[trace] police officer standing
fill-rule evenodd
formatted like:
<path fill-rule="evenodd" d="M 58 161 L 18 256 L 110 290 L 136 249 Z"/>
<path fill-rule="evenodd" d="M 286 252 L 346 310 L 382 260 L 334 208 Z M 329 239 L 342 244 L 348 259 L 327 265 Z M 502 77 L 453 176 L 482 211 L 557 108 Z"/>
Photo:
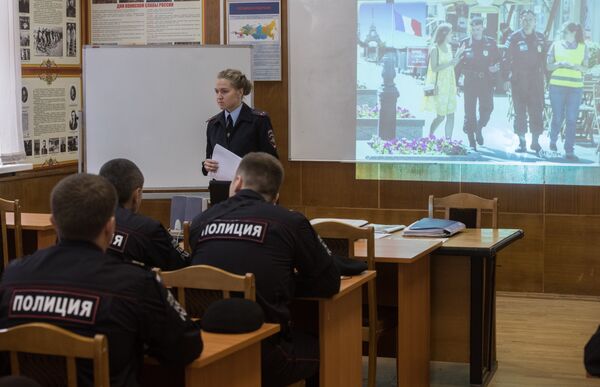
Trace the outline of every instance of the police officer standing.
<path fill-rule="evenodd" d="M 527 131 L 527 125 L 529 120 L 529 129 L 532 135 L 532 140 L 530 148 L 538 154 L 542 150 L 539 141 L 539 137 L 543 131 L 544 85 L 544 76 L 547 45 L 547 41 L 543 34 L 535 31 L 536 21 L 535 13 L 531 10 L 523 10 L 520 15 L 521 29 L 513 33 L 507 41 L 507 50 L 504 63 L 505 89 L 512 88 L 512 97 L 515 114 L 514 129 L 519 139 L 519 145 L 515 152 L 522 153 L 526 152 L 526 144 L 525 135 Z"/>
<path fill-rule="evenodd" d="M 483 18 L 476 17 L 471 20 L 471 36 L 462 40 L 461 45 L 464 49 L 463 58 L 458 67 L 457 72 L 464 75 L 464 98 L 465 116 L 463 130 L 468 136 L 470 147 L 476 150 L 476 144 L 483 145 L 484 141 L 482 130 L 488 123 L 493 109 L 493 92 L 495 81 L 495 75 L 500 71 L 500 57 L 498 48 L 495 40 L 484 35 Z M 477 104 L 479 100 L 479 120 L 477 116 Z"/>

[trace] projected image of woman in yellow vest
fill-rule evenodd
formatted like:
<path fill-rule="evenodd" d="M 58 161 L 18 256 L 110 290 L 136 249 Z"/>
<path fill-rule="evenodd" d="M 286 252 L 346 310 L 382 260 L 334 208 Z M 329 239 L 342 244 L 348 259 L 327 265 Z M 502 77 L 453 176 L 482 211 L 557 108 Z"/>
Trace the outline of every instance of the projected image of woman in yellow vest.
<path fill-rule="evenodd" d="M 574 148 L 576 124 L 583 93 L 584 79 L 584 74 L 587 70 L 588 64 L 588 50 L 584 40 L 583 30 L 580 24 L 569 21 L 562 26 L 562 39 L 555 41 L 548 54 L 547 67 L 551 74 L 549 90 L 553 116 L 552 117 L 550 136 L 550 150 L 557 151 L 556 145 L 563 122 L 565 120 L 564 144 L 565 158 L 574 161 L 579 160 L 574 152 Z"/>

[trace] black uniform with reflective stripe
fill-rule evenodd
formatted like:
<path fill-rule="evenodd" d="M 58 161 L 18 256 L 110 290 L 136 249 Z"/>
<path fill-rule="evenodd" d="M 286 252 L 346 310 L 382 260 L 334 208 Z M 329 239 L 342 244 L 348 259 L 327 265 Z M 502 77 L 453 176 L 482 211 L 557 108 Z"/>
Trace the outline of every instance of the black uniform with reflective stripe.
<path fill-rule="evenodd" d="M 238 117 L 229 136 L 226 130 L 227 125 L 224 111 L 218 114 L 208 120 L 207 131 L 206 159 L 211 159 L 214 147 L 218 144 L 229 150 L 239 156 L 242 157 L 251 152 L 266 152 L 278 158 L 274 134 L 270 119 L 266 113 L 251 108 L 243 102 L 242 107 Z M 203 172 L 206 176 L 207 171 L 203 168 Z"/>
<path fill-rule="evenodd" d="M 31 322 L 47 322 L 89 337 L 98 333 L 106 335 L 108 340 L 111 386 L 138 386 L 138 374 L 142 364 L 145 345 L 148 353 L 164 363 L 183 366 L 197 357 L 203 349 L 200 332 L 196 324 L 189 320 L 179 305 L 159 281 L 155 273 L 142 267 L 105 254 L 91 242 L 61 241 L 58 245 L 38 251 L 32 255 L 12 262 L 3 275 L 0 285 L 0 328 Z M 92 366 L 83 360 L 78 368 L 78 386 L 93 386 Z"/>
<path fill-rule="evenodd" d="M 106 252 L 129 261 L 136 261 L 151 267 L 157 267 L 166 271 L 178 269 L 189 265 L 189 254 L 179 247 L 178 243 L 168 232 L 160 222 L 119 206 L 116 211 L 116 230 L 111 244 Z"/>
<path fill-rule="evenodd" d="M 548 45 L 544 35 L 535 31 L 528 35 L 521 29 L 512 34 L 506 44 L 507 48 L 503 68 L 504 78 L 511 81 L 513 105 L 515 112 L 514 127 L 515 133 L 521 136 L 525 135 L 528 126 L 531 133 L 538 137 L 544 130 L 543 118 L 544 98 L 544 78 Z"/>
<path fill-rule="evenodd" d="M 265 312 L 266 321 L 280 323 L 285 335 L 290 321 L 289 303 L 295 295 L 317 296 L 326 297 L 338 293 L 340 284 L 340 274 L 331 257 L 307 219 L 301 214 L 267 202 L 258 193 L 247 189 L 239 192 L 227 201 L 217 204 L 195 218 L 192 223 L 190 242 L 192 246 L 192 264 L 205 264 L 218 267 L 237 274 L 254 273 L 256 280 L 257 300 Z"/>
<path fill-rule="evenodd" d="M 484 35 L 479 41 L 470 37 L 466 38 L 461 41 L 461 46 L 466 47 L 461 61 L 456 69 L 457 75 L 464 74 L 464 95 L 465 117 L 463 130 L 468 134 L 479 131 L 488 124 L 493 108 L 493 89 L 497 73 L 491 73 L 488 68 L 500 63 L 500 56 L 496 41 L 489 37 Z M 479 120 L 477 117 L 477 102 L 479 102 Z"/>

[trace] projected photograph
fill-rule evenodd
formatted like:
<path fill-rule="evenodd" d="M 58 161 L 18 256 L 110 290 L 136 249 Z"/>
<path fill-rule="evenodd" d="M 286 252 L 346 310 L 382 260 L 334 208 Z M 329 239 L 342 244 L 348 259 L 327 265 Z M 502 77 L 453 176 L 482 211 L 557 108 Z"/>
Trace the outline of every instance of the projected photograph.
<path fill-rule="evenodd" d="M 576 176 L 599 174 L 600 107 L 600 28 L 593 26 L 594 15 L 600 16 L 600 2 L 585 0 L 558 0 L 554 18 L 550 18 L 552 1 L 534 0 L 508 1 L 501 0 L 453 2 L 455 1 L 383 1 L 357 1 L 356 161 L 390 162 L 398 172 L 401 165 L 410 164 L 411 168 L 402 170 L 406 178 L 439 179 L 441 174 L 460 175 L 462 181 L 501 181 L 514 175 L 522 182 L 554 182 L 558 184 L 572 183 L 575 177 L 560 179 L 565 167 L 582 169 Z M 428 165 L 437 165 L 436 172 L 427 177 Z M 559 181 L 548 181 L 552 174 Z"/>

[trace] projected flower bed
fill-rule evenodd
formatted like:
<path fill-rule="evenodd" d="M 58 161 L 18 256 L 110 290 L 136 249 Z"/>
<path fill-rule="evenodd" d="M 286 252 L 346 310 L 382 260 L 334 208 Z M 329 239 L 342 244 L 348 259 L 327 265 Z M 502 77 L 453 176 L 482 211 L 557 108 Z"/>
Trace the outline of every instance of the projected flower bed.
<path fill-rule="evenodd" d="M 432 136 L 415 139 L 400 139 L 384 140 L 377 136 L 373 136 L 367 143 L 377 154 L 388 155 L 466 155 L 469 149 L 459 140 L 453 140 L 445 138 L 437 138 Z"/>
<path fill-rule="evenodd" d="M 366 104 L 361 105 L 357 105 L 357 119 L 370 119 L 379 118 L 379 106 L 370 106 Z M 396 118 L 399 119 L 411 118 L 415 118 L 415 116 L 411 114 L 409 110 L 405 108 L 401 107 L 396 107 Z"/>

